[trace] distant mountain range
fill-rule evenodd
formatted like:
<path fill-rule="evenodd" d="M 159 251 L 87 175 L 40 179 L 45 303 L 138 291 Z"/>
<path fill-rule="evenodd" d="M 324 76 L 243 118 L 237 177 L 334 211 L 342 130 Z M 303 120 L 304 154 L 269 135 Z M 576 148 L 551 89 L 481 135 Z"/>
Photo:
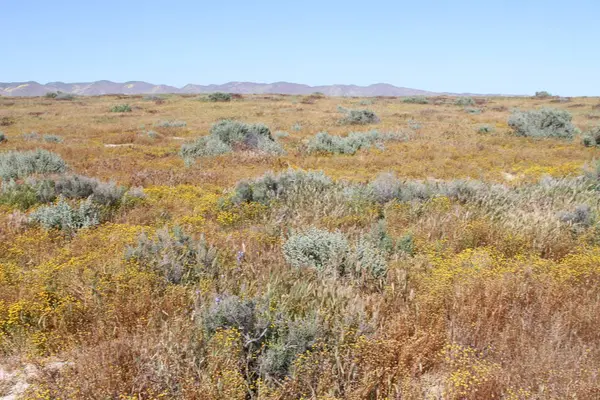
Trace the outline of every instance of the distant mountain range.
<path fill-rule="evenodd" d="M 329 96 L 355 96 L 362 97 L 385 96 L 405 96 L 424 95 L 428 96 L 442 94 L 421 90 L 394 86 L 389 84 L 380 83 L 367 86 L 347 85 L 336 85 L 314 86 L 284 82 L 269 83 L 231 82 L 220 85 L 201 85 L 189 84 L 181 88 L 165 85 L 157 85 L 140 81 L 134 81 L 119 83 L 104 80 L 88 83 L 72 83 L 54 82 L 43 84 L 34 81 L 22 82 L 0 83 L 0 96 L 42 96 L 49 92 L 55 92 L 59 91 L 76 95 L 89 96 L 111 94 L 165 94 L 169 93 L 182 94 L 195 94 L 215 92 L 224 92 L 244 94 L 279 94 L 304 95 L 319 92 Z"/>

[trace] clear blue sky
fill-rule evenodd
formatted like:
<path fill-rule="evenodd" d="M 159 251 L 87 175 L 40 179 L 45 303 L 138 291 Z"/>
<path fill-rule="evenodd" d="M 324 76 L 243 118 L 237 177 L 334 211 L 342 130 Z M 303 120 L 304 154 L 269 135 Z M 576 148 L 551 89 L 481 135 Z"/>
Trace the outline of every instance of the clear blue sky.
<path fill-rule="evenodd" d="M 53 81 L 78 82 L 106 79 L 116 81 L 138 80 L 180 86 L 190 83 L 204 84 L 237 81 L 271 82 L 286 81 L 313 85 L 343 83 L 365 85 L 378 82 L 435 91 L 523 94 L 544 90 L 561 95 L 600 95 L 600 0 L 561 0 L 383 1 L 272 0 L 154 1 L 123 0 L 61 1 L 0 0 L 0 82 L 35 80 L 42 83 Z"/>

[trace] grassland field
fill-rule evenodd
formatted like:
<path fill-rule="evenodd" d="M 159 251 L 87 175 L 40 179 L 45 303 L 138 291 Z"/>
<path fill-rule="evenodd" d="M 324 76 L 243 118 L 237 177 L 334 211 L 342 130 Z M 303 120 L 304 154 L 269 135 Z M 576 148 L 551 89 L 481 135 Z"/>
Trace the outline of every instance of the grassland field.
<path fill-rule="evenodd" d="M 32 217 L 38 209 L 62 202 L 76 209 L 86 199 L 62 198 L 24 203 L 0 199 L 0 396 L 35 399 L 600 399 L 600 179 L 595 165 L 600 149 L 581 145 L 582 135 L 600 124 L 600 98 L 489 97 L 476 99 L 475 111 L 456 105 L 454 96 L 429 97 L 429 104 L 408 104 L 401 98 L 340 98 L 316 96 L 244 95 L 227 102 L 212 102 L 193 96 L 170 95 L 148 99 L 142 96 L 77 97 L 69 102 L 48 98 L 0 98 L 0 129 L 7 139 L 0 143 L 0 154 L 45 149 L 62 157 L 69 170 L 46 178 L 75 174 L 122 186 L 124 196 L 114 203 L 99 205 L 99 221 L 77 229 L 52 229 Z M 223 119 L 265 124 L 286 153 L 275 155 L 245 150 L 185 162 L 180 153 L 181 146 L 209 133 L 212 125 Z M 544 107 L 568 110 L 581 133 L 570 139 L 517 137 L 507 123 L 513 109 L 530 110 Z M 307 144 L 319 131 L 339 136 L 372 130 L 398 133 L 403 138 L 349 154 L 307 153 Z M 267 200 L 239 200 L 240 183 L 292 171 L 321 172 L 317 186 L 283 186 Z M 332 234 L 325 239 L 328 259 L 295 264 L 291 237 L 310 229 Z M 364 125 L 343 125 L 339 108 L 372 110 L 381 121 Z M 331 270 L 333 250 L 347 248 Z M 60 136 L 60 141 L 46 141 L 29 133 Z M 129 104 L 131 112 L 109 112 L 118 104 Z M 18 176 L 10 185 L 26 184 L 31 177 Z M 164 126 L 160 121 L 185 121 L 184 126 Z M 390 187 L 401 195 L 383 196 Z M 381 197 L 362 194 L 373 188 Z"/>

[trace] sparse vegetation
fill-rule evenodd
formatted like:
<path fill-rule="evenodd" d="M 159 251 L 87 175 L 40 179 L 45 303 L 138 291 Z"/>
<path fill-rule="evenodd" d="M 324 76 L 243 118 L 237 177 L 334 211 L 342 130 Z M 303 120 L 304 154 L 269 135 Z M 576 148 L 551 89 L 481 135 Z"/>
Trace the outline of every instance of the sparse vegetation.
<path fill-rule="evenodd" d="M 538 98 L 548 98 L 553 96 L 549 93 L 550 92 L 545 91 L 539 91 L 535 93 L 535 97 Z"/>

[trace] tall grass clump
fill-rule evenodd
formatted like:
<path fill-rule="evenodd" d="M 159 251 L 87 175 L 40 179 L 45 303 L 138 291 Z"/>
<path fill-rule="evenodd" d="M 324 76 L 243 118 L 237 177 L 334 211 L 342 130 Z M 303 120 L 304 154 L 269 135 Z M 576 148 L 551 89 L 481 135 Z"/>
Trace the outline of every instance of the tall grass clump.
<path fill-rule="evenodd" d="M 412 97 L 407 97 L 402 100 L 404 102 L 402 103 L 417 104 L 429 104 L 429 100 L 424 96 L 410 96 Z"/>
<path fill-rule="evenodd" d="M 63 159 L 57 154 L 43 149 L 38 149 L 34 150 L 21 152 L 17 151 L 11 151 L 0 154 L 0 177 L 5 181 L 12 179 L 17 179 L 36 174 L 57 174 L 64 173 L 67 169 L 67 165 Z"/>
<path fill-rule="evenodd" d="M 182 229 L 176 226 L 170 231 L 166 228 L 159 230 L 153 239 L 144 234 L 139 237 L 137 245 L 128 247 L 125 254 L 126 259 L 135 261 L 144 267 L 161 276 L 168 282 L 174 284 L 184 284 L 196 282 L 203 276 L 214 274 L 218 265 L 217 249 L 207 243 L 202 235 L 201 240 L 196 240 L 184 233 Z"/>
<path fill-rule="evenodd" d="M 208 96 L 208 100 L 214 102 L 228 102 L 232 100 L 232 95 L 229 93 L 220 92 L 216 92 L 214 93 L 210 93 Z"/>
<path fill-rule="evenodd" d="M 191 160 L 200 157 L 212 156 L 229 153 L 233 151 L 251 150 L 273 155 L 279 155 L 284 153 L 283 147 L 274 139 L 268 127 L 262 124 L 247 124 L 242 122 L 230 120 L 223 120 L 213 125 L 208 136 L 200 137 L 193 143 L 184 144 L 181 149 L 180 154 L 185 160 Z"/>
<path fill-rule="evenodd" d="M 380 121 L 379 117 L 372 111 L 364 109 L 346 109 L 342 107 L 338 107 L 339 111 L 346 115 L 338 122 L 345 125 L 361 125 L 374 124 Z"/>
<path fill-rule="evenodd" d="M 92 203 L 91 199 L 87 199 L 81 202 L 78 207 L 71 206 L 64 198 L 60 197 L 56 204 L 41 207 L 30 214 L 29 218 L 32 223 L 37 223 L 46 229 L 56 229 L 68 232 L 75 232 L 80 229 L 96 226 L 100 223 L 100 216 L 98 208 Z"/>
<path fill-rule="evenodd" d="M 278 174 L 274 174 L 270 172 L 254 180 L 245 180 L 238 183 L 235 188 L 233 198 L 234 203 L 251 202 L 255 202 L 267 204 L 274 200 L 281 200 L 283 201 L 292 200 L 299 197 L 317 197 L 322 195 L 334 185 L 333 181 L 321 171 L 307 171 L 290 169 Z"/>
<path fill-rule="evenodd" d="M 110 111 L 110 112 L 119 113 L 132 112 L 132 109 L 130 105 L 128 104 L 119 104 L 121 105 L 116 105 L 111 108 Z"/>
<path fill-rule="evenodd" d="M 455 101 L 455 105 L 462 106 L 471 106 L 475 105 L 475 102 L 473 98 L 471 97 L 458 97 Z"/>
<path fill-rule="evenodd" d="M 572 139 L 575 134 L 578 133 L 578 129 L 571 123 L 572 117 L 569 111 L 549 108 L 543 108 L 539 110 L 523 111 L 515 111 L 508 120 L 508 124 L 513 130 L 517 136 L 540 138 L 549 138 Z"/>
<path fill-rule="evenodd" d="M 307 144 L 307 153 L 334 154 L 348 154 L 353 155 L 358 151 L 364 149 L 368 149 L 374 146 L 380 149 L 384 149 L 384 143 L 388 141 L 398 141 L 407 140 L 406 136 L 399 133 L 393 132 L 386 133 L 374 130 L 367 132 L 353 132 L 345 137 L 330 135 L 326 132 L 321 132 L 314 136 Z"/>

